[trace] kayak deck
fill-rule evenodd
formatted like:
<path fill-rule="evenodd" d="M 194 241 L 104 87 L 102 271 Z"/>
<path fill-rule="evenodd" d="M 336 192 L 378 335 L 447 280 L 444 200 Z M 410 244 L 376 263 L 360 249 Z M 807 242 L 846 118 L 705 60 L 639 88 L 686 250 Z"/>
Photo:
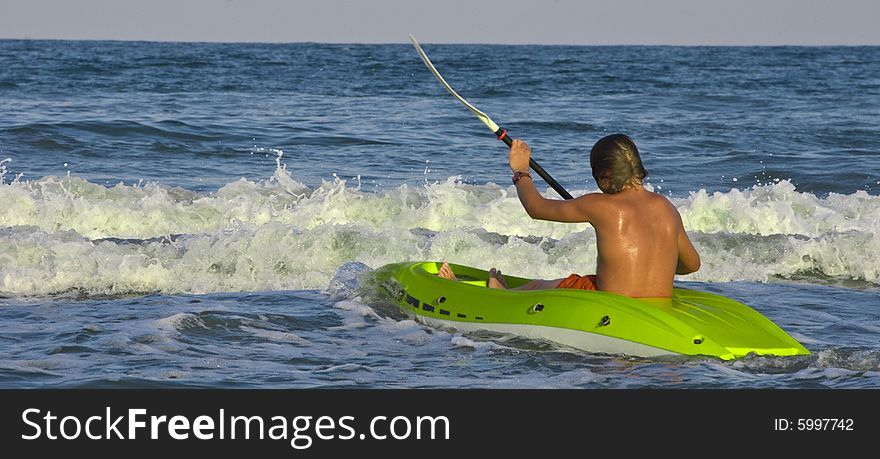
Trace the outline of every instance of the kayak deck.
<path fill-rule="evenodd" d="M 808 350 L 764 316 L 742 303 L 711 293 L 675 288 L 672 298 L 631 298 L 609 292 L 562 289 L 523 291 L 486 288 L 487 271 L 460 265 L 450 264 L 459 280 L 451 281 L 437 276 L 440 262 L 418 262 L 402 265 L 393 276 L 402 289 L 399 300 L 403 310 L 431 326 L 447 326 L 464 331 L 485 330 L 516 334 L 537 339 L 545 339 L 592 352 L 635 355 L 648 357 L 673 354 L 714 356 L 726 360 L 734 359 L 751 353 L 784 356 L 809 354 Z M 530 280 L 514 276 L 505 276 L 509 287 L 514 288 Z"/>

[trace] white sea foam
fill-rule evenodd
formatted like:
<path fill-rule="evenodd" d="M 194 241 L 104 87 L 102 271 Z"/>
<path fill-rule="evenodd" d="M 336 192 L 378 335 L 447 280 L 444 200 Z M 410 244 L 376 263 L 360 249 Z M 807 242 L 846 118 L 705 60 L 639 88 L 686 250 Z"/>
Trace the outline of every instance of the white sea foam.
<path fill-rule="evenodd" d="M 274 175 L 263 182 L 237 180 L 212 193 L 202 194 L 154 183 L 106 187 L 75 177 L 46 177 L 36 181 L 0 180 L 0 294 L 35 295 L 75 291 L 89 294 L 168 293 L 327 288 L 340 266 L 353 261 L 375 268 L 385 264 L 407 260 L 440 259 L 480 267 L 498 266 L 504 272 L 530 277 L 562 277 L 572 272 L 589 273 L 595 266 L 595 233 L 588 224 L 563 224 L 531 220 L 522 209 L 512 187 L 463 184 L 455 178 L 423 186 L 401 186 L 371 193 L 338 179 L 311 190 L 298 183 L 280 161 Z M 706 281 L 766 281 L 775 277 L 852 279 L 880 285 L 880 218 L 880 198 L 861 191 L 848 195 L 830 194 L 827 198 L 797 191 L 789 181 L 722 193 L 693 192 L 689 197 L 673 199 L 703 259 L 702 271 L 682 279 Z"/>

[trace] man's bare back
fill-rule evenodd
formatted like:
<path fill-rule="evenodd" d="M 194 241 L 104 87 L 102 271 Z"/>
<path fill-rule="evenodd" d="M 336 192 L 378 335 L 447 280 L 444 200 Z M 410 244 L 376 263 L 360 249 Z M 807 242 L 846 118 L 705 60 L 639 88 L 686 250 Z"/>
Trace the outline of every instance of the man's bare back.
<path fill-rule="evenodd" d="M 596 271 L 599 290 L 608 291 L 632 297 L 669 297 L 672 293 L 673 280 L 676 273 L 693 272 L 699 265 L 699 258 L 685 233 L 679 213 L 667 198 L 639 187 L 626 189 L 616 194 L 595 194 L 594 202 L 587 204 L 594 207 L 589 221 L 596 230 L 598 257 Z"/>
<path fill-rule="evenodd" d="M 599 140 L 591 153 L 593 172 L 602 193 L 592 193 L 569 200 L 546 199 L 537 191 L 528 174 L 530 150 L 525 142 L 514 140 L 510 152 L 510 166 L 513 171 L 518 197 L 531 218 L 560 222 L 588 222 L 596 229 L 598 253 L 595 288 L 632 297 L 670 297 L 672 293 L 674 274 L 690 274 L 700 268 L 700 258 L 688 237 L 677 209 L 665 197 L 644 189 L 640 180 L 646 175 L 633 141 L 624 135 L 613 135 Z M 613 157 L 616 164 L 594 163 L 596 148 L 628 150 L 624 159 Z M 564 284 L 562 279 L 549 280 L 534 280 L 519 288 L 526 290 L 556 288 Z M 487 286 L 495 288 L 507 288 L 502 276 L 493 270 Z M 438 275 L 452 279 L 456 277 L 445 263 Z M 597 172 L 597 164 L 605 167 Z M 624 172 L 620 172 L 622 163 Z"/>

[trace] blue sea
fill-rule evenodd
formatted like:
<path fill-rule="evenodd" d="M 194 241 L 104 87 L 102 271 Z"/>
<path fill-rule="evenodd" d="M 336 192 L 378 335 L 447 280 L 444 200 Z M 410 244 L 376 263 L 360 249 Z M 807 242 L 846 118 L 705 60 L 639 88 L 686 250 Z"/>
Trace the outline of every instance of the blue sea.
<path fill-rule="evenodd" d="M 427 53 L 452 86 L 512 134 L 531 143 L 534 158 L 573 195 L 598 191 L 588 168 L 588 148 L 603 135 L 622 131 L 635 138 L 650 174 L 647 186 L 674 202 L 704 262 L 700 272 L 677 278 L 677 285 L 717 293 L 744 302 L 774 321 L 813 353 L 799 358 L 750 356 L 729 363 L 706 357 L 650 359 L 590 353 L 514 336 L 464 333 L 427 327 L 404 316 L 372 280 L 372 271 L 386 264 L 410 260 L 444 260 L 529 277 L 553 278 L 594 271 L 596 233 L 587 225 L 531 221 L 522 209 L 510 182 L 506 148 L 440 86 L 408 44 L 218 44 L 2 40 L 0 54 L 0 387 L 11 388 L 355 388 L 880 388 L 880 47 L 623 47 L 457 45 L 423 44 Z M 541 182 L 547 197 L 557 195 Z"/>

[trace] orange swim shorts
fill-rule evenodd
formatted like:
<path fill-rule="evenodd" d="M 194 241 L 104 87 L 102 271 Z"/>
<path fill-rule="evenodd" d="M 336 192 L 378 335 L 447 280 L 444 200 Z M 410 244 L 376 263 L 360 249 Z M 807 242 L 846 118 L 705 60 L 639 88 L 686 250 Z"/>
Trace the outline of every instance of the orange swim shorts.
<path fill-rule="evenodd" d="M 557 288 L 563 288 L 587 290 L 598 290 L 596 275 L 581 276 L 577 274 L 572 274 L 560 282 Z"/>

